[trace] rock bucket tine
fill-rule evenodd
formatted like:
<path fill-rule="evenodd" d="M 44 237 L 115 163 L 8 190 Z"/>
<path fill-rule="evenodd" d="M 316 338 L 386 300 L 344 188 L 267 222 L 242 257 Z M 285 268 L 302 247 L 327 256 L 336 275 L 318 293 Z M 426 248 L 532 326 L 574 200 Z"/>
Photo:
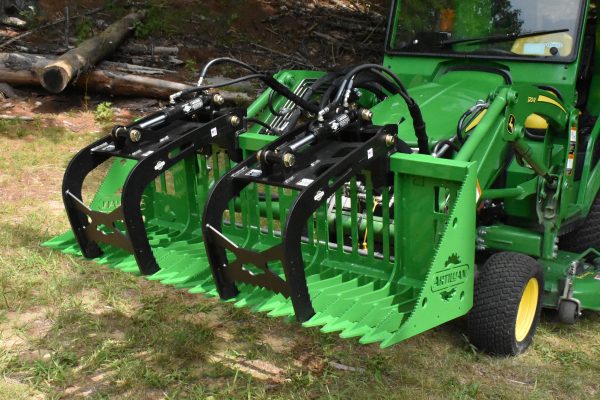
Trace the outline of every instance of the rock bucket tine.
<path fill-rule="evenodd" d="M 401 305 L 399 305 L 396 310 L 391 312 L 374 327 L 370 333 L 364 336 L 359 340 L 361 344 L 369 344 L 383 341 L 392 335 L 392 333 L 400 329 L 401 325 L 405 322 L 409 314 L 405 312 L 401 312 Z"/>
<path fill-rule="evenodd" d="M 354 323 L 352 327 L 347 328 L 340 333 L 340 337 L 345 339 L 349 338 L 362 336 L 366 335 L 372 331 L 382 318 L 387 318 L 392 313 L 397 312 L 397 307 L 389 306 L 377 305 L 370 310 L 365 316 L 358 321 Z"/>
<path fill-rule="evenodd" d="M 254 309 L 259 312 L 266 312 L 268 313 L 282 306 L 287 307 L 288 299 L 280 295 L 274 296 L 262 289 L 258 290 L 256 299 L 261 299 L 255 304 L 253 304 Z M 341 276 L 335 276 L 335 277 L 327 279 L 323 281 L 318 281 L 318 277 L 313 277 L 315 284 L 311 286 L 309 283 L 309 290 L 311 290 L 311 297 L 315 298 L 318 297 L 322 290 L 328 286 L 328 284 L 339 284 L 343 281 Z M 306 282 L 311 282 L 310 276 Z"/>
<path fill-rule="evenodd" d="M 382 295 L 382 289 L 374 290 L 372 283 L 360 288 L 364 288 L 365 293 L 340 297 L 330 304 L 321 309 L 317 309 L 317 314 L 310 320 L 302 324 L 307 327 L 311 327 L 322 326 L 335 323 L 346 311 L 356 303 L 365 302 L 370 302 L 379 299 Z"/>
<path fill-rule="evenodd" d="M 390 296 L 388 291 L 380 293 L 380 297 L 377 299 L 366 303 L 362 303 L 357 302 L 345 312 L 339 316 L 337 321 L 326 325 L 321 328 L 321 331 L 328 333 L 348 329 L 349 327 L 353 327 L 367 317 L 374 310 L 379 310 L 384 307 L 389 306 L 393 301 L 395 296 Z"/>
<path fill-rule="evenodd" d="M 358 277 L 352 281 L 353 282 L 353 286 L 345 289 L 333 287 L 329 290 L 324 290 L 319 297 L 313 300 L 313 304 L 317 310 L 325 310 L 342 299 L 347 298 L 354 298 L 368 292 L 372 292 L 373 288 L 373 284 L 360 284 Z"/>

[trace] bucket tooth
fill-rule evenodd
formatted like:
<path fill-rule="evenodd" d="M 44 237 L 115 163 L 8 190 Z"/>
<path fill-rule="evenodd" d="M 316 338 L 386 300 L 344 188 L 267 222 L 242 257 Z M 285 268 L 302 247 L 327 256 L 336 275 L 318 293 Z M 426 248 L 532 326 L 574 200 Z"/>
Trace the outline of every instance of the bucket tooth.
<path fill-rule="evenodd" d="M 373 283 L 363 286 L 366 291 L 362 294 L 354 294 L 339 298 L 337 301 L 330 304 L 324 309 L 322 311 L 338 317 L 346 312 L 352 306 L 357 303 L 374 301 L 382 297 L 387 295 L 386 290 L 375 290 Z"/>
<path fill-rule="evenodd" d="M 356 289 L 358 284 L 358 279 L 352 279 L 352 280 L 328 287 L 322 289 L 321 293 L 317 298 L 313 297 L 313 304 L 316 309 L 320 308 L 329 304 L 337 299 L 342 296 L 346 292 Z"/>
<path fill-rule="evenodd" d="M 391 336 L 391 332 L 382 331 L 375 334 L 371 332 L 363 336 L 359 339 L 359 343 L 362 344 L 366 345 L 384 341 L 387 338 Z"/>
<path fill-rule="evenodd" d="M 328 314 L 334 316 L 338 316 L 345 311 L 355 303 L 356 303 L 358 298 L 363 298 L 363 296 L 372 295 L 374 292 L 374 283 L 371 282 L 365 285 L 354 287 L 336 294 L 334 289 L 334 293 L 323 293 L 319 299 L 319 302 L 314 302 L 315 308 L 324 314 Z M 378 298 L 377 294 L 374 296 L 369 296 L 374 299 Z"/>
<path fill-rule="evenodd" d="M 135 260 L 131 260 L 133 261 L 130 263 L 125 263 L 120 265 L 119 269 L 124 272 L 136 275 L 140 275 L 139 269 Z"/>
<path fill-rule="evenodd" d="M 333 322 L 337 320 L 337 318 L 325 312 L 318 312 L 317 310 L 317 312 L 311 319 L 307 321 L 302 324 L 303 326 L 308 328 L 312 327 L 316 327 L 320 326 Z"/>
<path fill-rule="evenodd" d="M 335 275 L 335 276 L 321 280 L 317 280 L 317 281 L 309 285 L 309 289 L 311 292 L 311 298 L 317 296 L 320 292 L 328 287 L 339 284 L 343 282 L 343 277 L 340 275 Z M 307 283 L 310 281 L 307 279 Z"/>
<path fill-rule="evenodd" d="M 277 308 L 268 313 L 267 315 L 271 317 L 276 317 L 293 316 L 294 314 L 294 309 L 291 302 L 287 299 L 285 300 L 287 300 L 285 304 L 283 304 Z"/>
<path fill-rule="evenodd" d="M 274 295 L 265 291 L 263 292 L 261 297 L 255 297 L 252 299 L 253 301 L 249 306 L 254 312 L 268 313 L 281 306 L 286 303 L 287 299 L 280 295 Z"/>
<path fill-rule="evenodd" d="M 189 292 L 190 289 L 198 285 L 199 283 L 199 281 L 195 280 L 190 280 L 190 281 L 180 284 L 175 284 L 174 287 L 179 290 L 185 290 Z"/>
<path fill-rule="evenodd" d="M 356 285 L 347 289 L 348 290 L 339 291 L 333 288 L 324 292 L 319 299 L 319 302 L 314 302 L 316 308 L 326 310 L 331 307 L 332 307 L 346 299 L 354 299 L 365 294 L 374 292 L 374 283 L 372 282 L 361 285 L 356 278 Z"/>
<path fill-rule="evenodd" d="M 341 311 L 335 314 L 335 320 L 322 327 L 321 331 L 328 333 L 337 331 L 341 331 L 348 328 L 349 324 L 359 321 L 366 314 L 374 308 L 379 307 L 379 305 L 389 294 L 387 290 L 381 290 L 353 299 L 351 305 L 343 304 L 344 308 L 337 311 Z"/>
<path fill-rule="evenodd" d="M 320 328 L 321 332 L 326 333 L 331 333 L 345 330 L 353 327 L 355 323 L 351 321 L 338 317 L 331 317 L 331 321 L 326 323 L 325 325 Z"/>
<path fill-rule="evenodd" d="M 77 242 L 76 242 L 75 238 L 71 232 L 68 232 L 61 235 L 51 239 L 43 243 L 42 246 L 62 251 L 66 248 L 73 246 L 77 246 Z"/>
<path fill-rule="evenodd" d="M 272 293 L 269 293 L 261 288 L 248 287 L 248 292 L 242 296 L 238 296 L 238 300 L 235 304 L 236 307 L 248 307 L 258 312 L 263 311 L 269 311 L 273 308 L 262 310 L 260 308 L 266 304 L 265 303 L 273 301 L 276 305 L 280 300 L 276 300 Z M 243 289 L 246 289 L 246 285 L 244 285 Z"/>
<path fill-rule="evenodd" d="M 71 255 L 82 256 L 81 250 L 79 246 L 80 245 L 75 244 L 65 248 L 62 252 L 67 255 Z"/>
<path fill-rule="evenodd" d="M 128 268 L 132 266 L 137 266 L 137 264 L 133 256 L 129 256 L 125 258 L 114 264 L 110 265 L 109 266 L 109 267 L 114 269 L 123 270 Z"/>
<path fill-rule="evenodd" d="M 95 262 L 101 265 L 111 265 L 115 264 L 131 255 L 123 251 L 117 250 L 111 249 L 113 250 L 105 251 L 100 258 L 94 259 Z"/>
<path fill-rule="evenodd" d="M 368 333 L 371 329 L 369 326 L 358 323 L 353 323 L 350 327 L 345 329 L 341 332 L 339 336 L 344 339 L 347 339 L 355 337 L 359 337 L 364 335 Z"/>
<path fill-rule="evenodd" d="M 212 291 L 216 289 L 214 283 L 213 277 L 208 275 L 205 279 L 200 282 L 195 286 L 189 289 L 189 292 L 193 294 L 207 294 Z"/>
<path fill-rule="evenodd" d="M 185 268 L 181 267 L 182 268 L 175 272 L 174 276 L 163 280 L 160 282 L 166 285 L 177 285 L 192 281 L 197 277 L 203 273 L 203 269 L 196 267 L 189 267 Z"/>
<path fill-rule="evenodd" d="M 406 314 L 401 312 L 397 309 L 389 313 L 388 316 L 379 323 L 369 334 L 364 336 L 360 339 L 360 343 L 365 344 L 369 344 L 382 341 L 389 337 L 394 332 L 398 330 L 406 318 Z"/>
<path fill-rule="evenodd" d="M 394 299 L 394 296 L 388 296 L 388 297 L 368 303 L 357 303 L 339 318 L 342 320 L 346 320 L 358 324 L 356 326 L 367 324 L 373 319 L 377 323 L 385 309 L 391 305 Z M 345 331 L 341 333 L 347 335 L 350 333 Z M 356 336 L 357 335 L 353 335 L 349 337 Z"/>

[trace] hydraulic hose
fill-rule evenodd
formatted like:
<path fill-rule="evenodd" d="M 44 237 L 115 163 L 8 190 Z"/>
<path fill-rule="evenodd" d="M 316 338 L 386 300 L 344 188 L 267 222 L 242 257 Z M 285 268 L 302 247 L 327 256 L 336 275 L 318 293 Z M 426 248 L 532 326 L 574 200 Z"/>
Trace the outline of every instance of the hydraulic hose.
<path fill-rule="evenodd" d="M 260 72 L 248 64 L 236 59 L 228 57 L 222 57 L 218 58 L 212 60 L 206 64 L 200 75 L 197 85 L 198 87 L 202 86 L 207 73 L 210 68 L 215 65 L 223 63 L 229 63 L 238 65 L 255 74 Z"/>
<path fill-rule="evenodd" d="M 368 71 L 378 77 L 377 82 L 384 85 L 386 89 L 393 83 L 395 87 L 390 89 L 391 93 L 398 94 L 403 98 L 407 105 L 410 114 L 413 121 L 413 125 L 418 144 L 420 154 L 430 154 L 429 147 L 429 140 L 426 131 L 426 125 L 419 107 L 417 103 L 410 96 L 399 78 L 389 69 L 380 65 L 374 64 L 366 64 L 354 68 L 347 73 L 344 78 L 333 101 L 326 106 L 322 108 L 319 114 L 322 115 L 339 105 L 343 98 L 346 103 L 354 85 L 357 75 L 364 71 Z"/>

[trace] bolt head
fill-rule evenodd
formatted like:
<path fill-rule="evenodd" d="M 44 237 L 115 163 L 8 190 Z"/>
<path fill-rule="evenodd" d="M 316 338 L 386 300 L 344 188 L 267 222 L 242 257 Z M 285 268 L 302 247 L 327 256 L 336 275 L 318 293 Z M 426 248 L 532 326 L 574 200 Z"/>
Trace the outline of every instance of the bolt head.
<path fill-rule="evenodd" d="M 396 143 L 395 137 L 392 135 L 386 135 L 386 145 L 389 147 L 393 147 Z"/>
<path fill-rule="evenodd" d="M 361 117 L 363 120 L 368 122 L 372 120 L 373 115 L 372 111 L 367 109 L 363 109 L 361 112 Z"/>
<path fill-rule="evenodd" d="M 285 153 L 282 159 L 284 166 L 287 168 L 289 168 L 295 165 L 296 159 L 295 161 L 295 156 L 291 153 Z"/>
<path fill-rule="evenodd" d="M 241 120 L 237 115 L 236 117 L 235 115 L 231 117 L 229 121 L 230 121 L 230 124 L 234 127 L 236 127 L 240 126 L 241 122 Z"/>
<path fill-rule="evenodd" d="M 139 130 L 135 129 L 133 130 L 131 130 L 129 136 L 131 141 L 135 143 L 139 142 L 140 141 L 142 137 L 142 133 Z"/>
<path fill-rule="evenodd" d="M 220 106 L 224 104 L 225 102 L 225 101 L 224 97 L 220 94 L 218 94 L 218 93 L 214 95 L 212 100 L 213 104 Z"/>

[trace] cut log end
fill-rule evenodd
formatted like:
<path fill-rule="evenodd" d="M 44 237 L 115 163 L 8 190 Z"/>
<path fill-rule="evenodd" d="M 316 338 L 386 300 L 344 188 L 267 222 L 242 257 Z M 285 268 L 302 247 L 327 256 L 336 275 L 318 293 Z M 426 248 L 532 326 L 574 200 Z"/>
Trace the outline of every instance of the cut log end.
<path fill-rule="evenodd" d="M 51 66 L 44 69 L 40 80 L 43 87 L 48 91 L 56 94 L 61 92 L 65 89 L 68 84 L 70 80 L 70 76 L 66 70 L 60 67 L 56 66 Z"/>

